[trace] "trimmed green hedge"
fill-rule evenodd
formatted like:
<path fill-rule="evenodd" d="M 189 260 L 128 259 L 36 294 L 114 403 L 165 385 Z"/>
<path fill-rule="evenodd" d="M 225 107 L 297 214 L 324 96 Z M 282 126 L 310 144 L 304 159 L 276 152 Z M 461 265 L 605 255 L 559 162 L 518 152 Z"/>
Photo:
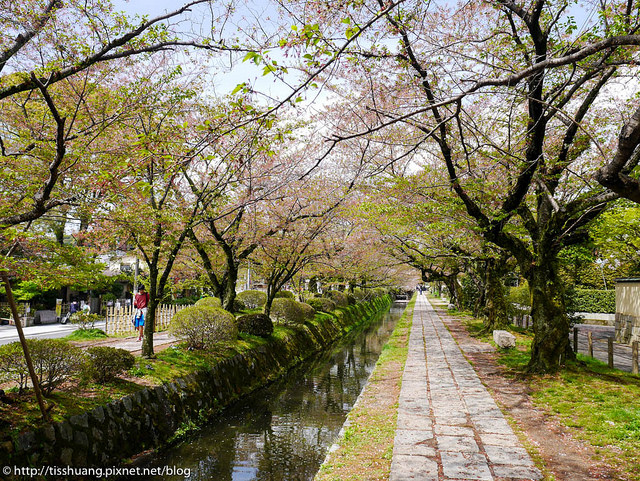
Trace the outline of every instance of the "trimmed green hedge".
<path fill-rule="evenodd" d="M 577 288 L 567 289 L 565 303 L 568 312 L 576 312 L 607 313 L 614 314 L 616 309 L 615 300 L 615 290 L 604 290 Z M 509 291 L 509 301 L 513 304 L 530 307 L 531 301 L 528 285 L 525 283 L 518 287 L 511 287 Z"/>
<path fill-rule="evenodd" d="M 615 294 L 615 290 L 609 290 L 587 289 L 576 288 L 570 293 L 568 293 L 567 302 L 567 309 L 576 312 L 605 313 L 614 314 L 616 311 Z"/>

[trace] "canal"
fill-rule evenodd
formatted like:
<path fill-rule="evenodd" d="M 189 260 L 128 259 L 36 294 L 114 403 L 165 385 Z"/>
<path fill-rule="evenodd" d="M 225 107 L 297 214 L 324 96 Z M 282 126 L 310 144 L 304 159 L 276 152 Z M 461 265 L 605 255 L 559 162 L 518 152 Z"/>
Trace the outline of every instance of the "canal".
<path fill-rule="evenodd" d="M 268 480 L 272 481 L 313 479 L 374 367 L 381 352 L 403 311 L 407 303 L 395 303 L 389 311 L 365 327 L 354 330 L 333 348 L 289 372 L 284 379 L 256 392 L 223 412 L 186 441 L 146 458 L 138 466 L 155 467 L 169 466 L 188 470 L 189 476 L 167 476 L 163 479 L 213 480 L 222 481 Z"/>

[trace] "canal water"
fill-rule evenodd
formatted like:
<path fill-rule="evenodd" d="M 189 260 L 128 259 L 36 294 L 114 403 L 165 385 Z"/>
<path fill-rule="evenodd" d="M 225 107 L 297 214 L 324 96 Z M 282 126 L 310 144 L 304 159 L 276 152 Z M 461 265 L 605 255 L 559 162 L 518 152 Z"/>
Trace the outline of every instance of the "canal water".
<path fill-rule="evenodd" d="M 381 352 L 403 311 L 407 303 L 395 303 L 390 310 L 367 326 L 353 331 L 330 351 L 322 354 L 291 371 L 281 380 L 257 392 L 224 411 L 190 439 L 155 455 L 144 462 L 141 466 L 178 468 L 182 472 L 189 472 L 188 476 L 166 476 L 162 479 L 214 480 L 219 481 L 229 480 L 238 481 L 254 480 L 285 481 L 310 480 L 314 477 L 374 367 Z"/>

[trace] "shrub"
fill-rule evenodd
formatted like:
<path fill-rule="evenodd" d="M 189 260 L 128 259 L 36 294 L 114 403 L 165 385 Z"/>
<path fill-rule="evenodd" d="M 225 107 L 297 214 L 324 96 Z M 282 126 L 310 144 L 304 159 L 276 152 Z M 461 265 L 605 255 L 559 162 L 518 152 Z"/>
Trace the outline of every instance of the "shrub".
<path fill-rule="evenodd" d="M 300 303 L 288 298 L 275 298 L 271 308 L 271 317 L 277 322 L 293 325 L 303 323 L 305 319 L 305 313 Z"/>
<path fill-rule="evenodd" d="M 237 329 L 234 316 L 230 313 L 220 308 L 200 305 L 193 305 L 185 308 L 175 314 L 169 327 L 169 331 L 177 337 L 186 341 L 188 348 L 195 349 L 205 349 L 220 341 L 233 340 L 237 339 Z"/>
<path fill-rule="evenodd" d="M 24 358 L 23 351 L 19 341 L 0 346 L 0 382 L 4 383 L 7 382 L 17 383 L 20 394 L 27 387 L 29 376 Z"/>
<path fill-rule="evenodd" d="M 340 307 L 344 307 L 348 306 L 348 298 L 346 294 L 342 292 L 334 290 L 328 291 L 329 298 L 334 301 L 336 305 Z"/>
<path fill-rule="evenodd" d="M 79 311 L 72 314 L 69 319 L 73 324 L 78 324 L 80 330 L 94 329 L 96 322 L 100 320 L 100 316 L 96 314 L 92 314 L 85 311 Z"/>
<path fill-rule="evenodd" d="M 234 311 L 237 312 L 247 309 L 247 308 L 244 302 L 236 298 L 234 301 L 233 306 Z"/>
<path fill-rule="evenodd" d="M 58 339 L 28 339 L 27 344 L 33 362 L 33 366 L 41 388 L 44 395 L 48 396 L 55 388 L 72 377 L 77 372 L 83 357 L 82 351 L 66 341 Z M 17 382 L 20 394 L 30 384 L 30 377 L 20 342 L 14 342 L 0 347 L 0 370 L 2 374 L 2 382 Z"/>
<path fill-rule="evenodd" d="M 615 290 L 584 289 L 578 288 L 567 291 L 566 306 L 568 311 L 578 312 L 607 313 L 613 314 L 616 312 L 615 295 Z"/>
<path fill-rule="evenodd" d="M 261 291 L 253 290 L 247 290 L 237 294 L 237 299 L 243 302 L 247 309 L 256 309 L 262 307 L 266 302 L 266 293 Z"/>
<path fill-rule="evenodd" d="M 195 306 L 210 307 L 217 308 L 221 308 L 221 302 L 219 298 L 215 297 L 206 297 L 199 299 L 195 304 Z"/>
<path fill-rule="evenodd" d="M 349 305 L 353 305 L 357 304 L 357 301 L 355 297 L 352 293 L 347 293 L 348 306 Z"/>
<path fill-rule="evenodd" d="M 113 380 L 126 371 L 130 370 L 135 365 L 135 357 L 129 352 L 125 350 L 108 346 L 94 346 L 87 349 L 86 353 L 87 357 L 83 367 L 83 375 L 88 378 L 99 383 L 104 383 Z"/>
<path fill-rule="evenodd" d="M 528 285 L 525 281 L 521 286 L 515 287 L 511 287 L 509 290 L 509 301 L 513 304 L 517 304 L 521 306 L 531 306 L 531 298 Z"/>
<path fill-rule="evenodd" d="M 239 331 L 249 334 L 265 338 L 269 337 L 273 332 L 273 323 L 270 317 L 263 313 L 258 313 L 256 314 L 250 314 L 241 316 L 236 319 L 237 326 Z"/>
<path fill-rule="evenodd" d="M 383 296 L 387 295 L 388 291 L 386 288 L 384 288 L 378 287 L 380 288 L 375 288 L 372 290 L 375 298 L 383 297 Z"/>
<path fill-rule="evenodd" d="M 293 292 L 285 290 L 286 291 L 280 291 L 275 294 L 275 298 L 286 298 L 294 300 L 295 298 L 295 296 Z"/>
<path fill-rule="evenodd" d="M 313 320 L 315 317 L 316 311 L 310 304 L 302 302 L 298 302 L 299 306 L 302 310 L 305 320 Z"/>
<path fill-rule="evenodd" d="M 353 295 L 357 302 L 362 302 L 367 300 L 368 299 L 368 295 L 366 291 L 364 289 L 360 288 L 355 288 L 353 292 Z"/>
<path fill-rule="evenodd" d="M 327 313 L 331 312 L 335 310 L 336 306 L 335 302 L 330 299 L 324 298 L 316 298 L 308 300 L 310 301 L 307 303 L 317 311 L 327 312 Z"/>

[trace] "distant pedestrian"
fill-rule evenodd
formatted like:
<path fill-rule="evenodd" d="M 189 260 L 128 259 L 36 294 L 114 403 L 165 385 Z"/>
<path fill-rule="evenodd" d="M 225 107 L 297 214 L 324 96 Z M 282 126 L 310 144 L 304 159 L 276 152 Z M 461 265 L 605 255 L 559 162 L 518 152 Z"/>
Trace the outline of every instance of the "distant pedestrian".
<path fill-rule="evenodd" d="M 138 294 L 136 294 L 134 301 L 135 314 L 134 321 L 134 326 L 139 334 L 137 341 L 141 341 L 143 337 L 144 324 L 147 312 L 147 309 L 149 301 L 149 294 L 145 290 L 144 285 L 139 288 Z"/>

